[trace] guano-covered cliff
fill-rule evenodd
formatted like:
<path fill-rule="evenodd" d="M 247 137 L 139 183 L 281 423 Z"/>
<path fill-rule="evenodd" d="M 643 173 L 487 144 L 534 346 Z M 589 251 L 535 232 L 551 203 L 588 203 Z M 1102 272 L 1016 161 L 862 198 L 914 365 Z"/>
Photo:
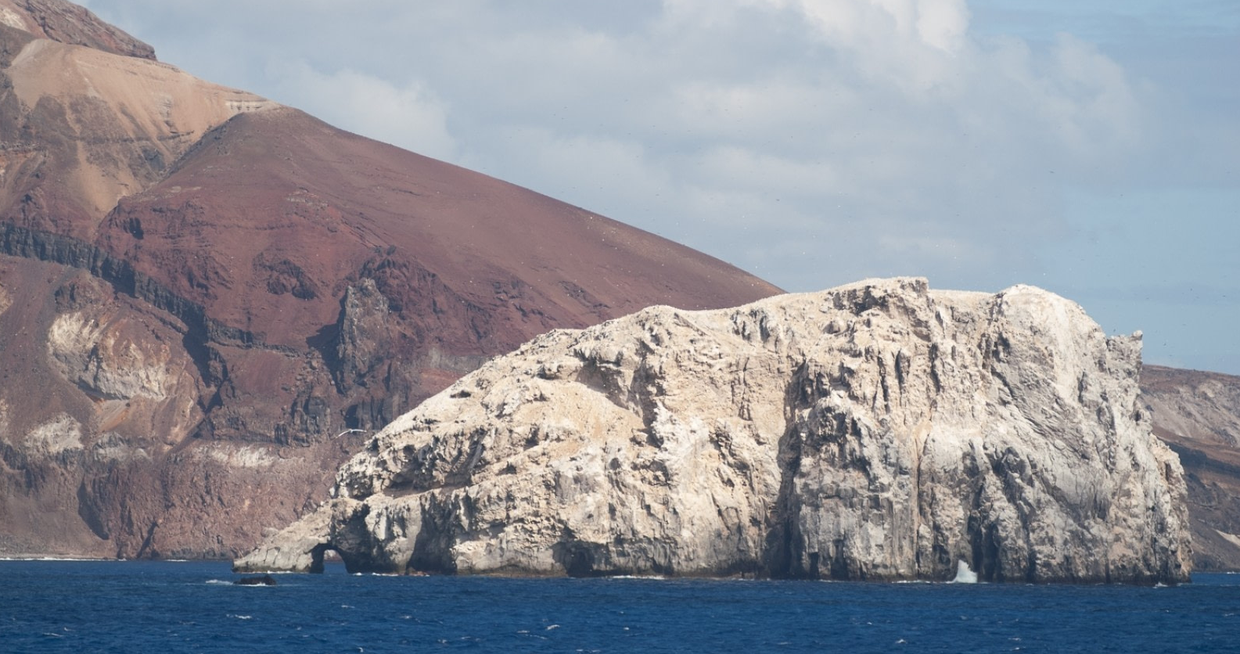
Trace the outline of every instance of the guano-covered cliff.
<path fill-rule="evenodd" d="M 1192 566 L 1184 478 L 1177 457 L 1151 433 L 1151 420 L 1139 401 L 1140 337 L 1109 337 L 1073 302 L 1024 285 L 995 294 L 930 291 L 924 279 L 871 280 L 814 294 L 778 296 L 734 309 L 693 312 L 658 306 L 587 329 L 552 331 L 487 364 L 390 424 L 339 470 L 330 500 L 235 563 L 237 570 L 314 571 L 332 549 L 355 571 L 561 575 L 654 574 L 860 579 L 951 579 L 962 560 L 987 581 L 1157 582 L 1186 581 Z"/>

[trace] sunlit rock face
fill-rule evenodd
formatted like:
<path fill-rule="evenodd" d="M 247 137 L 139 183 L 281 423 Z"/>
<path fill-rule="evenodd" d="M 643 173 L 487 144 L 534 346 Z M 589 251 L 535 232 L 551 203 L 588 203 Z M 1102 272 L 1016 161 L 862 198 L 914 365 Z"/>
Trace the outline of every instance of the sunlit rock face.
<path fill-rule="evenodd" d="M 314 570 L 327 549 L 337 550 L 351 569 L 402 573 L 743 575 L 874 580 L 956 578 L 961 561 L 984 581 L 1174 582 L 1187 580 L 1191 565 L 1183 473 L 1176 456 L 1151 434 L 1150 420 L 1137 403 L 1141 337 L 1108 337 L 1076 304 L 1039 289 L 1020 285 L 996 294 L 930 291 L 924 279 L 871 280 L 818 293 L 775 297 L 733 309 L 695 312 L 656 307 L 588 329 L 552 331 L 489 363 L 390 424 L 338 472 L 332 499 L 237 562 L 240 570 Z"/>

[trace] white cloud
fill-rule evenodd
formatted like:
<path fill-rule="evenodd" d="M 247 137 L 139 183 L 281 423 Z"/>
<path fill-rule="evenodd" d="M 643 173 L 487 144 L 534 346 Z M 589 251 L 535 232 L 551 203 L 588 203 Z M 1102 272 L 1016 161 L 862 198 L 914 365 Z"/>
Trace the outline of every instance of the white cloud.
<path fill-rule="evenodd" d="M 1093 46 L 1067 36 L 1045 49 L 1016 39 L 978 39 L 970 35 L 970 10 L 963 0 L 664 0 L 609 9 L 607 20 L 588 20 L 588 7 L 565 13 L 555 1 L 516 6 L 495 0 L 455 3 L 358 1 L 342 12 L 339 3 L 254 0 L 243 4 L 252 21 L 211 21 L 212 12 L 242 11 L 243 2 L 223 0 L 208 13 L 198 5 L 139 0 L 92 0 L 94 8 L 121 7 L 176 39 L 177 56 L 235 57 L 247 80 L 230 81 L 303 108 L 346 129 L 466 165 L 678 239 L 747 267 L 779 242 L 823 238 L 845 244 L 836 270 L 791 258 L 763 272 L 787 287 L 815 287 L 885 270 L 940 272 L 946 250 L 973 261 L 972 269 L 952 265 L 949 275 L 985 279 L 1004 274 L 993 262 L 1032 266 L 1028 257 L 998 255 L 1063 233 L 1062 214 L 1056 211 L 1059 178 L 1110 179 L 1142 145 L 1146 116 L 1125 71 Z M 231 51 L 220 54 L 205 44 L 227 42 Z M 906 242 L 939 243 L 936 247 L 907 247 Z"/>
<path fill-rule="evenodd" d="M 795 7 L 814 23 L 828 39 L 855 45 L 862 45 L 893 36 L 900 39 L 917 40 L 926 45 L 948 52 L 955 52 L 963 46 L 969 20 L 969 13 L 964 0 L 759 0 L 775 7 Z"/>
<path fill-rule="evenodd" d="M 969 13 L 964 0 L 922 0 L 918 5 L 917 31 L 922 40 L 927 44 L 949 52 L 957 52 L 963 47 L 969 23 Z"/>
<path fill-rule="evenodd" d="M 417 81 L 401 85 L 358 71 L 346 69 L 330 73 L 321 72 L 301 63 L 274 63 L 269 67 L 268 75 L 279 81 L 272 96 L 284 103 L 296 106 L 336 126 L 381 140 L 415 152 L 440 159 L 453 160 L 457 155 L 455 139 L 450 135 L 447 124 L 448 106 Z"/>

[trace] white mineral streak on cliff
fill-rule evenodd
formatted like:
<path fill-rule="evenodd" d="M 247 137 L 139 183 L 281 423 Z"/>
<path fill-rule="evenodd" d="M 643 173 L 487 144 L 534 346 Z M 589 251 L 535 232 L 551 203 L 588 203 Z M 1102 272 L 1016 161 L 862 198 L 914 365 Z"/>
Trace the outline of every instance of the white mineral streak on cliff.
<path fill-rule="evenodd" d="M 79 451 L 83 448 L 81 425 L 71 417 L 65 414 L 61 414 L 51 421 L 37 427 L 25 436 L 24 447 L 26 455 L 45 458 L 59 456 L 68 452 Z"/>
<path fill-rule="evenodd" d="M 922 279 L 871 280 L 819 293 L 779 296 L 731 310 L 692 312 L 656 307 L 588 329 L 553 331 L 482 367 L 385 428 L 339 472 L 332 499 L 237 562 L 238 570 L 311 570 L 327 548 L 337 550 L 352 570 L 535 574 L 759 575 L 864 579 L 953 579 L 962 560 L 984 580 L 1175 581 L 1187 579 L 1190 563 L 1184 483 L 1178 459 L 1150 433 L 1149 418 L 1137 408 L 1140 337 L 1108 337 L 1076 304 L 1036 288 L 1018 286 L 996 294 L 930 291 Z"/>
<path fill-rule="evenodd" d="M 81 312 L 59 315 L 49 329 L 47 340 L 50 359 L 64 378 L 93 394 L 112 399 L 125 399 L 141 396 L 162 399 L 168 395 L 172 374 L 167 368 L 171 356 L 166 345 L 156 341 L 153 345 L 126 338 L 119 326 L 93 318 Z"/>
<path fill-rule="evenodd" d="M 28 31 L 25 21 L 19 14 L 12 9 L 4 6 L 0 6 L 0 23 L 19 30 Z"/>

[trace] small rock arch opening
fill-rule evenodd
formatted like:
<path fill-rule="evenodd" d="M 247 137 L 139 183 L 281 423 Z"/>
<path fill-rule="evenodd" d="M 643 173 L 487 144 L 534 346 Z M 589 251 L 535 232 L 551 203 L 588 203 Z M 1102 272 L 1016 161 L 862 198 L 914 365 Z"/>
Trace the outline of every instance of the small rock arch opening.
<path fill-rule="evenodd" d="M 336 571 L 345 572 L 347 568 L 342 555 L 329 543 L 325 543 L 317 546 L 311 551 L 311 563 L 309 572 L 315 574 L 320 574 L 331 571 Z"/>

